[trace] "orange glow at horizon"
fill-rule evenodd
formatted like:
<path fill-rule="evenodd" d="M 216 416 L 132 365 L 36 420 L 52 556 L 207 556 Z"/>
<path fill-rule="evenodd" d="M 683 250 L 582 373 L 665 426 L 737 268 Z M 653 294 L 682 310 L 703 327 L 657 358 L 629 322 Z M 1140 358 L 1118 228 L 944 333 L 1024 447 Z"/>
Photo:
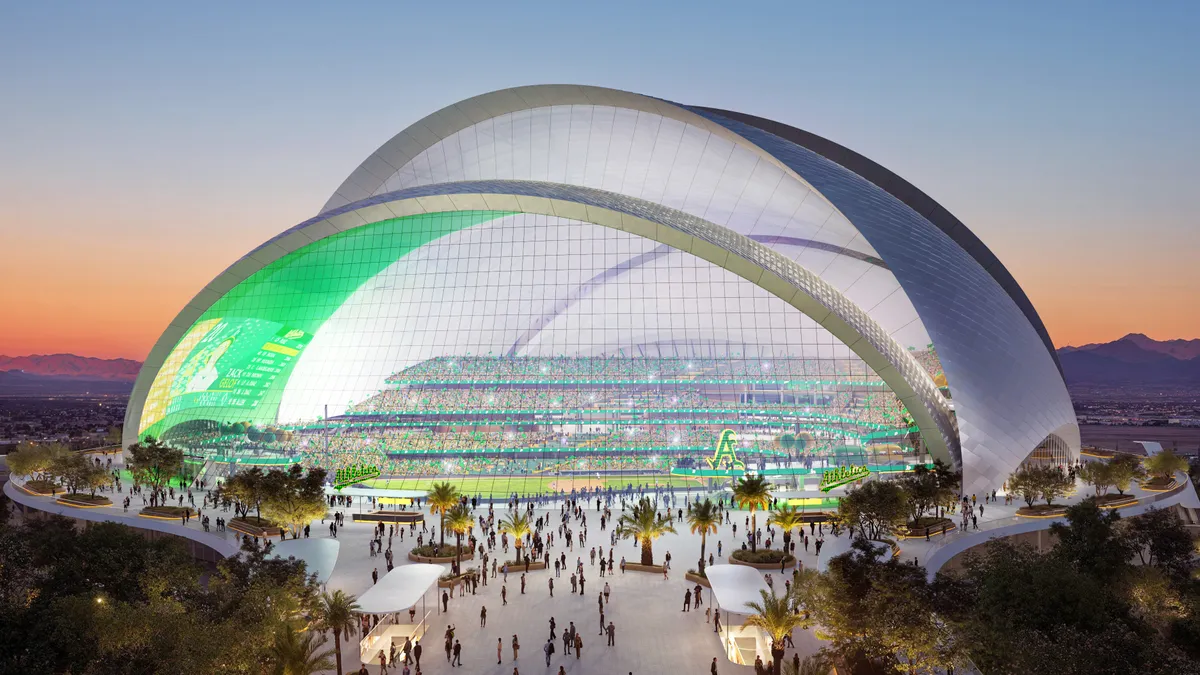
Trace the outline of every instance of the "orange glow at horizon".
<path fill-rule="evenodd" d="M 130 234 L 102 233 L 103 228 L 64 232 L 43 217 L 39 227 L 23 229 L 18 236 L 12 228 L 0 227 L 0 249 L 19 252 L 6 260 L 6 292 L 0 296 L 0 355 L 71 353 L 86 356 L 143 360 L 162 331 L 194 294 L 236 259 L 289 224 L 276 217 L 274 227 L 251 222 L 252 218 L 225 226 L 218 238 L 198 223 L 179 223 L 149 240 L 137 233 L 149 230 L 150 224 L 120 229 Z M 1159 340 L 1200 337 L 1200 313 L 1193 311 L 1200 296 L 1200 280 L 1165 271 L 1130 265 L 1103 272 L 1044 266 L 998 251 L 1003 259 L 1019 258 L 1008 265 L 1038 310 L 1057 346 L 1109 341 L 1135 331 Z M 287 209 L 300 215 L 304 209 Z"/>

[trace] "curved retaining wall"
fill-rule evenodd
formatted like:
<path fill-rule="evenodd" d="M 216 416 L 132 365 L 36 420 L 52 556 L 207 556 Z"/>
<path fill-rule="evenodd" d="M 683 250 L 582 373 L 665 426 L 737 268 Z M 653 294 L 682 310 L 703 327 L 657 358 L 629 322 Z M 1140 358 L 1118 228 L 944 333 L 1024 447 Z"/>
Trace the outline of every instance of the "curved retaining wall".
<path fill-rule="evenodd" d="M 99 508 L 77 508 L 57 503 L 52 497 L 37 497 L 19 489 L 13 480 L 4 483 L 4 493 L 24 510 L 42 512 L 89 522 L 110 522 L 122 524 L 142 531 L 150 538 L 173 536 L 184 540 L 192 556 L 197 559 L 210 562 L 215 562 L 238 553 L 240 546 L 237 541 L 199 530 L 178 526 L 172 522 L 138 517 L 137 513 L 115 513 Z"/>
<path fill-rule="evenodd" d="M 1016 522 L 952 540 L 931 553 L 925 562 L 928 578 L 932 581 L 938 571 L 957 555 L 969 549 L 995 539 L 1036 532 L 1040 530 L 1048 530 L 1053 523 L 1066 523 L 1066 517 L 1059 517 L 1035 519 L 1018 517 L 1013 518 Z M 1200 500 L 1194 487 L 1186 477 L 1182 477 L 1180 486 L 1175 492 L 1158 494 L 1141 500 L 1137 505 L 1119 509 L 1122 517 L 1139 515 L 1153 508 L 1159 508 L 1176 505 L 1192 509 L 1200 508 Z"/>

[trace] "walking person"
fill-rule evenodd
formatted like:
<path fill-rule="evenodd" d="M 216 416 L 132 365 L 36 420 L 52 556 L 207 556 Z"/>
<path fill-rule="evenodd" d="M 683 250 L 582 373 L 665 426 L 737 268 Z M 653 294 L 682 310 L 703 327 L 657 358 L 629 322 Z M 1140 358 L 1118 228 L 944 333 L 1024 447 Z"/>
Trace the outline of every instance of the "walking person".
<path fill-rule="evenodd" d="M 554 577 L 550 577 L 548 580 L 549 593 L 550 597 L 553 597 L 554 585 Z"/>
<path fill-rule="evenodd" d="M 607 646 L 615 646 L 615 625 L 611 620 L 608 625 L 606 630 L 607 634 Z"/>
<path fill-rule="evenodd" d="M 502 664 L 502 649 L 503 647 L 502 638 L 497 637 L 497 664 Z"/>
<path fill-rule="evenodd" d="M 481 623 L 481 627 L 486 627 L 487 611 L 486 606 L 482 606 L 480 615 Z"/>
<path fill-rule="evenodd" d="M 457 665 L 461 667 L 462 664 L 461 659 L 461 644 L 459 640 L 455 640 L 453 648 L 453 659 L 451 662 L 451 666 L 453 667 Z"/>
<path fill-rule="evenodd" d="M 512 639 L 512 643 L 513 659 L 514 661 L 518 660 L 519 644 L 518 638 L 516 634 L 513 634 Z"/>
<path fill-rule="evenodd" d="M 574 644 L 577 659 L 581 658 L 581 652 L 583 644 L 582 636 L 578 633 L 575 633 Z"/>
<path fill-rule="evenodd" d="M 551 657 L 555 650 L 554 639 L 550 637 L 546 642 L 543 648 L 545 655 L 546 665 L 548 668 L 551 664 Z"/>

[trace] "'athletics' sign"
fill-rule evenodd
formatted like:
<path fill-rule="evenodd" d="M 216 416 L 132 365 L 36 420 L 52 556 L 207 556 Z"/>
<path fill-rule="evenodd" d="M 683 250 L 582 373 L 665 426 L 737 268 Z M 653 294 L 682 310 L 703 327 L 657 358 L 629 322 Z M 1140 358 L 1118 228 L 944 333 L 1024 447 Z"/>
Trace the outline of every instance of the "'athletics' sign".
<path fill-rule="evenodd" d="M 869 469 L 865 466 L 852 466 L 838 467 L 824 472 L 818 489 L 823 492 L 828 492 L 833 489 L 868 477 L 870 473 Z"/>
<path fill-rule="evenodd" d="M 335 476 L 334 490 L 340 490 L 351 485 L 359 483 L 379 476 L 380 474 L 378 467 L 371 465 L 357 465 L 337 470 Z"/>

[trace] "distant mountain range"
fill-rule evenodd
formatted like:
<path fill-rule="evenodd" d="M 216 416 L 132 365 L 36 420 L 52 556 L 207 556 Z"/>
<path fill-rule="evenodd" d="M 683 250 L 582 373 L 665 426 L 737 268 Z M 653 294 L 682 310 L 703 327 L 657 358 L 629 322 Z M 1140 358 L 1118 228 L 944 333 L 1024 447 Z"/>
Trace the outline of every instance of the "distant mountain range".
<path fill-rule="evenodd" d="M 1132 333 L 1112 342 L 1063 347 L 1057 350 L 1068 385 L 1085 385 L 1200 386 L 1200 339 L 1158 341 L 1139 333 Z M 0 395 L 54 395 L 92 393 L 116 394 L 129 392 L 142 364 L 130 359 L 105 359 L 64 354 L 11 357 L 0 355 Z"/>
<path fill-rule="evenodd" d="M 0 395 L 21 396 L 104 394 L 124 394 L 129 393 L 142 363 L 127 359 L 105 359 L 79 356 L 71 354 L 55 354 L 12 357 L 0 355 Z"/>
<path fill-rule="evenodd" d="M 79 356 L 72 354 L 53 354 L 12 357 L 0 355 L 0 371 L 21 371 L 30 375 L 125 381 L 134 382 L 142 363 L 127 359 L 106 359 Z"/>
<path fill-rule="evenodd" d="M 1079 347 L 1064 347 L 1057 350 L 1068 385 L 1142 385 L 1146 386 L 1167 385 L 1200 385 L 1200 339 L 1158 341 L 1139 333 L 1132 333 L 1112 342 L 1083 345 Z"/>

